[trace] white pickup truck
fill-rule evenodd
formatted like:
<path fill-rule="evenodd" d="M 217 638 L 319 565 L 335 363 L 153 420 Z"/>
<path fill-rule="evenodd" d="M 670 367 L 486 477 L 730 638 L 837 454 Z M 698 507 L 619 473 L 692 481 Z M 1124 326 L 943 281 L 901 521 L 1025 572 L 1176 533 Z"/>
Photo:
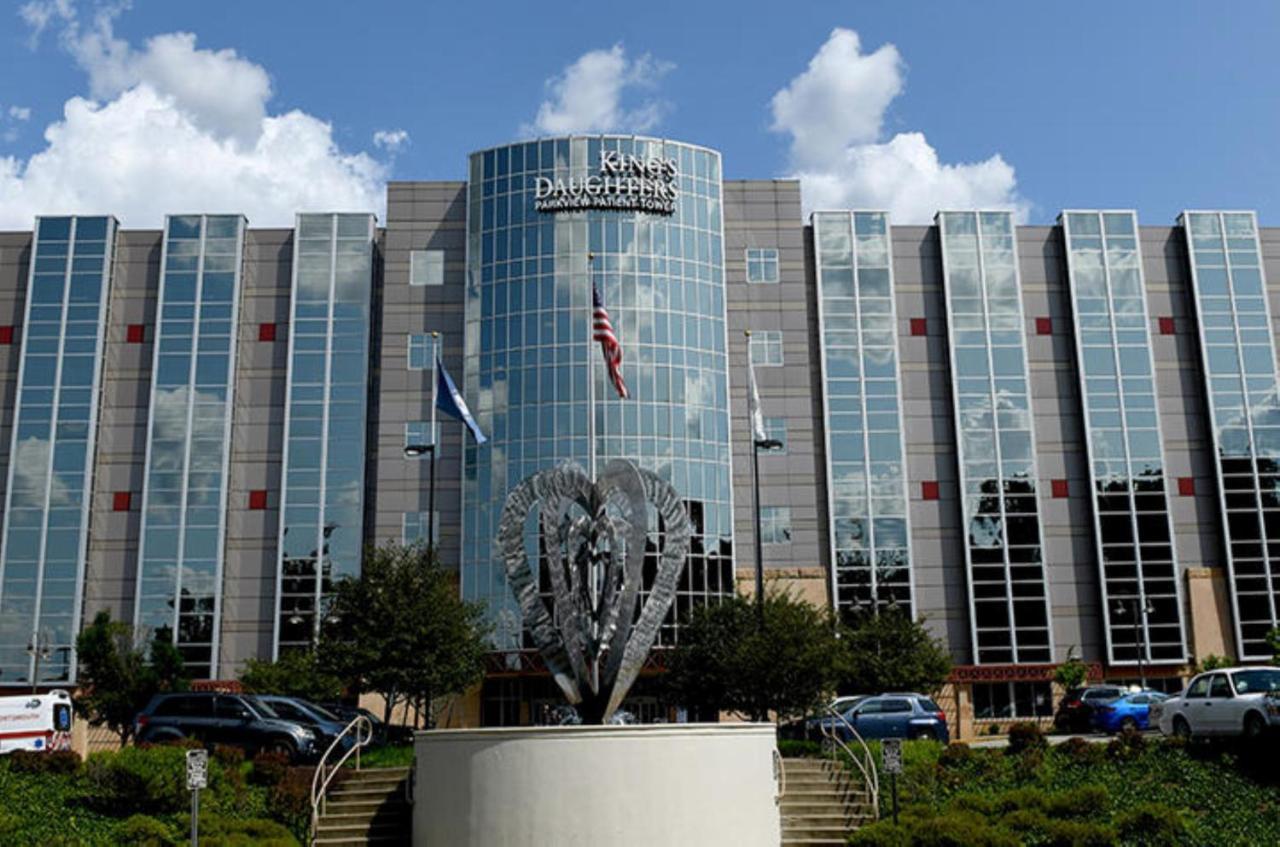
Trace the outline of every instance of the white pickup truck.
<path fill-rule="evenodd" d="M 1213 736 L 1233 736 L 1260 737 L 1272 727 L 1280 727 L 1280 667 L 1265 666 L 1217 669 L 1194 677 L 1181 693 L 1152 708 L 1152 722 L 1157 724 L 1163 734 L 1194 738 Z"/>
<path fill-rule="evenodd" d="M 21 750 L 46 751 L 71 749 L 72 712 L 72 701 L 69 694 L 62 690 L 53 690 L 46 693 L 0 697 L 0 754 Z"/>

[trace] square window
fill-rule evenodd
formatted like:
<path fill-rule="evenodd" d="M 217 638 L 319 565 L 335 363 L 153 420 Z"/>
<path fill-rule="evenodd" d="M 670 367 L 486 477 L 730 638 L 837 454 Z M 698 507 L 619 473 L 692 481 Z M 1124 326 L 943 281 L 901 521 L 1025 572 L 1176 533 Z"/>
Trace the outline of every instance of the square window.
<path fill-rule="evenodd" d="M 113 511 L 120 512 L 126 512 L 130 510 L 131 506 L 131 492 L 125 491 L 116 491 L 113 496 Z"/>
<path fill-rule="evenodd" d="M 790 543 L 792 538 L 790 507 L 784 506 L 762 506 L 760 510 L 761 534 L 761 541 L 765 544 L 779 544 Z"/>
<path fill-rule="evenodd" d="M 928 481 L 923 481 L 921 485 L 921 495 L 923 500 L 938 500 L 940 492 L 939 481 L 930 480 Z"/>
<path fill-rule="evenodd" d="M 435 347 L 438 338 L 429 333 L 409 334 L 408 341 L 408 370 L 424 370 L 431 367 L 436 354 Z"/>
<path fill-rule="evenodd" d="M 276 340 L 276 323 L 261 323 L 259 326 L 259 333 L 258 340 L 264 342 L 272 342 Z"/>
<path fill-rule="evenodd" d="M 1051 335 L 1053 331 L 1052 320 L 1048 317 L 1037 317 L 1035 320 L 1036 331 L 1038 335 Z"/>
<path fill-rule="evenodd" d="M 1178 477 L 1178 492 L 1180 496 L 1195 496 L 1195 481 L 1193 477 Z"/>
<path fill-rule="evenodd" d="M 11 325 L 7 325 L 3 326 L 0 326 L 0 345 L 9 345 L 13 344 L 14 336 L 14 327 Z"/>
<path fill-rule="evenodd" d="M 781 366 L 783 362 L 782 333 L 778 331 L 753 332 L 749 339 L 749 357 L 752 365 L 771 366 Z"/>
<path fill-rule="evenodd" d="M 264 510 L 267 508 L 268 494 L 266 490 L 251 490 L 249 493 L 249 499 L 248 508 L 251 510 Z"/>
<path fill-rule="evenodd" d="M 127 343 L 141 344 L 145 342 L 145 324 L 131 324 L 127 326 L 126 337 Z"/>
<path fill-rule="evenodd" d="M 748 248 L 746 251 L 747 281 L 753 284 L 770 284 L 779 282 L 778 250 L 774 248 Z"/>
<path fill-rule="evenodd" d="M 1176 334 L 1176 326 L 1174 318 L 1169 316 L 1163 316 L 1159 318 L 1159 330 L 1161 335 L 1172 335 Z"/>
<path fill-rule="evenodd" d="M 910 334 L 913 336 L 927 336 L 927 319 L 922 317 L 910 318 Z"/>
<path fill-rule="evenodd" d="M 425 541 L 429 531 L 433 536 L 432 543 L 436 545 L 439 541 L 441 523 L 439 516 L 439 510 L 436 510 L 434 522 L 431 519 L 431 513 L 426 511 L 418 512 L 403 512 L 402 535 L 402 544 L 410 545 L 421 541 Z"/>
<path fill-rule="evenodd" d="M 434 445 L 438 443 L 438 421 L 434 433 L 430 421 L 414 421 L 405 423 L 405 438 L 404 447 Z M 430 454 L 426 450 L 421 453 L 407 457 L 411 458 L 427 458 Z"/>
<path fill-rule="evenodd" d="M 443 285 L 444 267 L 444 250 L 411 250 L 410 255 L 410 286 L 436 286 Z"/>
<path fill-rule="evenodd" d="M 1067 479 L 1053 479 L 1051 482 L 1051 489 L 1052 497 L 1060 499 L 1069 497 L 1069 484 Z"/>

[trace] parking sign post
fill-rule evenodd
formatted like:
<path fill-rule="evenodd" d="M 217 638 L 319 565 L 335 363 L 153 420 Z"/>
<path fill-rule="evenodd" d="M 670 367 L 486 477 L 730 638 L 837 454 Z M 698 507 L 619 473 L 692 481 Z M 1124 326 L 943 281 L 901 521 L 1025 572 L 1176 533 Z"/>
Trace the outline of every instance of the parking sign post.
<path fill-rule="evenodd" d="M 198 830 L 199 796 L 200 790 L 207 787 L 208 779 L 208 752 L 204 749 L 188 750 L 186 757 L 186 783 L 188 788 L 192 793 L 191 818 L 191 847 L 198 847 Z"/>
<path fill-rule="evenodd" d="M 882 739 L 882 765 L 884 770 L 890 777 L 893 818 L 895 827 L 898 823 L 899 809 L 897 789 L 897 775 L 903 771 L 902 750 L 902 739 L 896 738 Z"/>

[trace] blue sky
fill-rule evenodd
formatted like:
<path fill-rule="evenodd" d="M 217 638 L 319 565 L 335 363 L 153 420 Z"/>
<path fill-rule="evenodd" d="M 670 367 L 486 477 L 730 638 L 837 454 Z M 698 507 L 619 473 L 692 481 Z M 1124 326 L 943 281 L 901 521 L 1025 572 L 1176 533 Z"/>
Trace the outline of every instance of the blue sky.
<path fill-rule="evenodd" d="M 1280 3 L 840 3 L 454 4 L 314 2 L 305 4 L 138 2 L 103 16 L 101 6 L 69 0 L 12 3 L 0 37 L 0 227 L 22 226 L 35 211 L 115 211 L 129 225 L 154 225 L 163 211 L 243 207 L 255 224 L 287 223 L 288 209 L 378 203 L 384 179 L 461 179 L 467 151 L 550 129 L 645 131 L 721 149 L 728 178 L 801 175 L 809 206 L 860 205 L 890 207 L 897 222 L 924 218 L 941 205 L 1008 205 L 1032 222 L 1050 222 L 1063 207 L 1136 207 L 1144 224 L 1170 223 L 1183 207 L 1257 208 L 1264 224 L 1280 225 L 1280 76 L 1273 50 L 1280 32 Z"/>

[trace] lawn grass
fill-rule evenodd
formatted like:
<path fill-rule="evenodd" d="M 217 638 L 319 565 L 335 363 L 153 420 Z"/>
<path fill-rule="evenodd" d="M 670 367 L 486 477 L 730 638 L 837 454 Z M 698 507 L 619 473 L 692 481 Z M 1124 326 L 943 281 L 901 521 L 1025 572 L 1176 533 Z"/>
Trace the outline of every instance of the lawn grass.
<path fill-rule="evenodd" d="M 388 745 L 370 748 L 362 751 L 360 755 L 360 764 L 361 768 L 410 767 L 414 762 L 414 747 L 412 743 L 400 745 Z M 355 767 L 355 759 L 353 755 L 346 763 L 348 767 Z"/>

